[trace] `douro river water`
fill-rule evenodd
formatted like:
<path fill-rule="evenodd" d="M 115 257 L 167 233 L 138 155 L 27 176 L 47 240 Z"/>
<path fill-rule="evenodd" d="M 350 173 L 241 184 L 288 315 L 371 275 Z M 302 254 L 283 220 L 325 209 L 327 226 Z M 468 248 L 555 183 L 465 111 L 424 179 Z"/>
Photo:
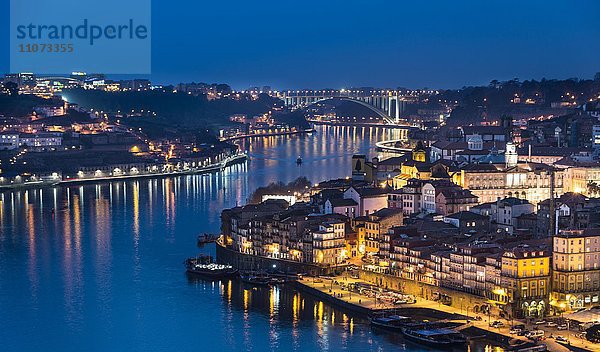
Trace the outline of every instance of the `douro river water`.
<path fill-rule="evenodd" d="M 211 282 L 191 280 L 184 273 L 183 260 L 201 251 L 214 252 L 214 244 L 200 250 L 196 246 L 196 236 L 203 232 L 219 232 L 221 209 L 245 203 L 253 190 L 272 181 L 288 182 L 299 176 L 306 176 L 313 182 L 350 175 L 350 157 L 356 153 L 375 155 L 375 141 L 397 138 L 393 130 L 376 127 L 319 127 L 313 134 L 262 138 L 239 142 L 252 158 L 248 164 L 231 166 L 221 173 L 156 179 L 145 179 L 7 192 L 0 195 L 0 351 L 208 351 L 422 351 L 424 347 L 406 342 L 396 335 L 373 331 L 367 322 L 298 292 L 289 287 L 255 288 L 244 286 L 235 280 Z M 486 345 L 482 343 L 471 350 L 483 351 Z M 297 156 L 304 158 L 301 166 L 296 165 Z"/>

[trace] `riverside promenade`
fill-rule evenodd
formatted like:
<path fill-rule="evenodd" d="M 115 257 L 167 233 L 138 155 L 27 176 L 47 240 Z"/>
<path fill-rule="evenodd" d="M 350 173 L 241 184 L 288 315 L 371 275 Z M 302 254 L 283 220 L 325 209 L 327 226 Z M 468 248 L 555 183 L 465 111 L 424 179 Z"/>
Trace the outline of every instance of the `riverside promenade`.
<path fill-rule="evenodd" d="M 246 162 L 249 158 L 247 154 L 243 153 L 230 156 L 219 162 L 205 166 L 183 170 L 179 170 L 141 173 L 104 176 L 97 177 L 77 178 L 69 178 L 44 181 L 31 181 L 20 183 L 14 183 L 0 184 L 0 192 L 4 191 L 17 190 L 38 189 L 48 187 L 52 187 L 64 185 L 91 184 L 97 184 L 107 182 L 135 179 L 156 179 L 170 177 L 212 173 L 221 171 L 227 167 L 236 164 Z"/>
<path fill-rule="evenodd" d="M 488 316 L 482 318 L 482 320 L 475 320 L 471 317 L 465 315 L 463 310 L 419 297 L 415 297 L 416 303 L 399 304 L 387 303 L 379 299 L 356 292 L 347 291 L 348 284 L 361 284 L 366 285 L 370 283 L 345 275 L 333 277 L 305 277 L 299 280 L 295 284 L 298 289 L 313 295 L 328 303 L 364 316 L 370 316 L 392 311 L 396 314 L 424 318 L 434 320 L 445 320 L 464 321 L 465 325 L 462 328 L 466 334 L 472 338 L 484 337 L 493 339 L 507 346 L 510 340 L 517 339 L 532 342 L 526 338 L 509 333 L 510 327 L 508 323 L 504 327 L 498 328 L 489 327 Z M 541 342 L 546 345 L 549 351 L 598 351 L 597 346 L 591 342 L 575 338 L 571 339 L 571 345 L 558 344 L 554 339 L 548 338 Z M 494 315 L 490 317 L 490 321 L 502 320 Z M 529 330 L 544 328 L 531 326 Z M 515 324 L 522 323 L 515 320 Z"/>

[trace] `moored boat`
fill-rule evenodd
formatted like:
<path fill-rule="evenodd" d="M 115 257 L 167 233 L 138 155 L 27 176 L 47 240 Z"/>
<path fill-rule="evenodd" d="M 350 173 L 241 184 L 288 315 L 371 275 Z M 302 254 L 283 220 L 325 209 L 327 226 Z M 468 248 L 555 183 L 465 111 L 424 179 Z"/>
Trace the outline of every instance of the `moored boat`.
<path fill-rule="evenodd" d="M 260 286 L 267 286 L 271 284 L 275 283 L 271 277 L 265 274 L 259 273 L 255 273 L 249 272 L 251 273 L 240 273 L 240 278 L 242 282 L 249 284 Z"/>
<path fill-rule="evenodd" d="M 454 330 L 445 328 L 425 329 L 418 328 L 416 329 L 406 327 L 401 329 L 402 334 L 408 339 L 418 343 L 422 343 L 434 347 L 447 347 L 463 345 L 467 343 L 467 338 L 461 333 Z"/>
<path fill-rule="evenodd" d="M 397 315 L 390 315 L 392 316 L 376 317 L 372 317 L 370 320 L 371 325 L 379 328 L 396 331 L 401 331 L 401 329 L 411 322 L 411 318 Z"/>
<path fill-rule="evenodd" d="M 199 246 L 209 243 L 215 242 L 218 238 L 219 236 L 205 233 L 203 234 L 198 235 L 197 242 Z"/>
<path fill-rule="evenodd" d="M 218 264 L 213 262 L 212 257 L 208 256 L 201 256 L 194 258 L 190 258 L 185 261 L 186 271 L 191 274 L 198 275 L 211 278 L 224 278 L 233 276 L 237 273 L 237 269 L 234 268 L 230 265 Z"/>

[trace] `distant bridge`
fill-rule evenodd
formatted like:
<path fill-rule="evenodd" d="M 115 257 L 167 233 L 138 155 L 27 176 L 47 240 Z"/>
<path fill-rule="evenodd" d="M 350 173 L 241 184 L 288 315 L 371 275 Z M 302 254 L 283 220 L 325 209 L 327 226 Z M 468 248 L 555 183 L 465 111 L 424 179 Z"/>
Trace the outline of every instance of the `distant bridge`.
<path fill-rule="evenodd" d="M 396 147 L 396 144 L 404 145 L 408 137 L 409 136 L 401 136 L 404 138 L 400 139 L 390 140 L 381 141 L 376 143 L 377 148 L 381 151 L 393 152 L 398 153 L 404 153 L 412 151 L 412 149 L 411 148 L 403 147 Z"/>
<path fill-rule="evenodd" d="M 374 112 L 389 124 L 402 124 L 399 117 L 406 107 L 406 98 L 397 91 L 383 90 L 366 91 L 364 90 L 343 90 L 316 90 L 286 91 L 278 92 L 276 96 L 283 100 L 285 105 L 294 109 L 303 108 L 322 101 L 335 98 L 355 102 L 368 108 Z"/>

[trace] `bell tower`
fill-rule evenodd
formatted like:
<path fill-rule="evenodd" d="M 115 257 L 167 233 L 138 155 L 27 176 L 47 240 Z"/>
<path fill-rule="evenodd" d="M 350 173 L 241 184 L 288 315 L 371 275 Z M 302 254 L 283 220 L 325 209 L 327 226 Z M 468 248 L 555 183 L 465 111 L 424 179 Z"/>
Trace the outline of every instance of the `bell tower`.
<path fill-rule="evenodd" d="M 505 159 L 506 167 L 508 168 L 516 166 L 518 162 L 518 155 L 516 145 L 512 142 L 508 142 L 507 144 L 506 142 Z"/>

